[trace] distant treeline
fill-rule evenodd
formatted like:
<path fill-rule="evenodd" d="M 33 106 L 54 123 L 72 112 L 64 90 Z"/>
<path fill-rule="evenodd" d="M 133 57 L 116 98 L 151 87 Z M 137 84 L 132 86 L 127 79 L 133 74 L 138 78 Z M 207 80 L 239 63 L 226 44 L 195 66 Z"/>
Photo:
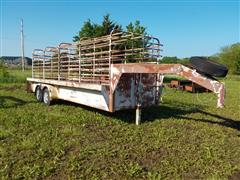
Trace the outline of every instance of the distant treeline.
<path fill-rule="evenodd" d="M 160 63 L 165 64 L 174 64 L 178 63 L 183 64 L 188 64 L 190 58 L 181 58 L 183 59 L 176 57 L 178 56 L 164 56 L 160 61 Z"/>

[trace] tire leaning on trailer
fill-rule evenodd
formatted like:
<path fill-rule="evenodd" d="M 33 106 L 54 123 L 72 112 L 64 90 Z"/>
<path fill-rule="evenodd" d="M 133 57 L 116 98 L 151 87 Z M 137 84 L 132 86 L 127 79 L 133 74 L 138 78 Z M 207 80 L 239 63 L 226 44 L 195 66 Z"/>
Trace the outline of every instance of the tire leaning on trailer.
<path fill-rule="evenodd" d="M 228 68 L 225 66 L 216 62 L 214 62 L 204 57 L 200 57 L 196 56 L 190 58 L 190 65 L 200 73 L 203 74 L 214 77 L 224 77 L 226 76 L 228 72 Z"/>
<path fill-rule="evenodd" d="M 50 105 L 51 103 L 51 97 L 49 91 L 47 87 L 45 87 L 43 91 L 43 103 L 46 105 Z"/>
<path fill-rule="evenodd" d="M 43 100 L 43 93 L 41 87 L 38 85 L 35 90 L 35 95 L 38 102 L 42 102 Z"/>

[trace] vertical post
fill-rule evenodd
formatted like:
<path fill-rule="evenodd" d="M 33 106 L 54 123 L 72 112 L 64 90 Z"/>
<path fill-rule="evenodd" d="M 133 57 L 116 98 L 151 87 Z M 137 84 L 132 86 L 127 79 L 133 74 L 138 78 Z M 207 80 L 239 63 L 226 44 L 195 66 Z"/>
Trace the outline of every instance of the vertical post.
<path fill-rule="evenodd" d="M 39 54 L 38 61 L 37 60 L 38 63 L 38 78 L 42 77 L 41 76 L 41 64 L 42 52 L 40 56 Z"/>
<path fill-rule="evenodd" d="M 156 97 L 157 97 L 155 102 L 157 106 L 159 103 L 159 99 L 161 103 L 162 101 L 163 103 L 162 97 L 163 91 L 164 85 L 163 87 L 164 75 L 159 73 L 157 75 L 157 85 L 156 89 L 157 87 L 156 92 Z"/>
<path fill-rule="evenodd" d="M 34 78 L 34 73 L 33 69 L 34 67 L 33 62 L 34 64 L 34 57 L 35 59 L 34 55 L 34 51 L 32 54 L 32 78 Z"/>
<path fill-rule="evenodd" d="M 157 73 L 157 77 L 156 96 L 155 102 L 157 106 L 159 103 L 159 99 L 161 103 L 162 102 L 163 102 L 162 98 L 163 88 L 164 88 L 163 86 L 164 76 L 163 74 Z M 157 41 L 156 45 L 157 43 L 157 53 L 156 51 L 153 51 L 154 47 L 152 49 L 152 58 L 153 56 L 155 54 L 156 54 L 156 64 L 159 64 L 159 59 L 157 58 L 160 58 L 160 43 L 158 39 L 155 39 Z M 154 38 L 152 38 L 152 44 L 155 44 L 154 39 Z M 153 53 L 153 52 L 156 52 L 154 53 Z"/>
<path fill-rule="evenodd" d="M 133 50 L 134 47 L 132 46 L 134 46 L 133 43 L 134 36 L 132 32 L 131 35 L 131 51 L 132 55 L 131 53 L 131 58 L 134 59 Z"/>
<path fill-rule="evenodd" d="M 159 65 L 160 56 L 161 57 L 160 53 L 161 49 L 160 50 L 161 45 L 160 41 L 157 39 L 158 44 L 157 47 L 158 47 L 157 52 L 157 61 Z"/>
<path fill-rule="evenodd" d="M 43 75 L 43 79 L 45 79 L 45 62 L 46 54 L 45 56 L 45 51 L 44 49 L 42 61 L 43 61 L 43 73 L 42 71 Z"/>
<path fill-rule="evenodd" d="M 217 108 L 223 108 L 224 106 L 224 100 L 226 93 L 225 87 L 225 83 L 224 83 L 222 84 L 221 84 L 219 88 L 219 92 L 217 94 L 217 99 L 218 97 L 217 102 Z"/>
<path fill-rule="evenodd" d="M 101 59 L 100 57 L 101 61 L 103 57 L 102 51 L 102 48 L 100 48 L 101 56 L 100 54 Z M 100 71 L 100 74 L 103 75 L 104 74 L 105 75 L 103 71 Z M 101 65 L 98 67 L 102 68 L 104 66 Z M 100 79 L 100 83 L 102 83 L 102 79 Z M 105 76 L 104 79 L 105 81 Z"/>
<path fill-rule="evenodd" d="M 154 45 L 154 40 L 155 39 L 151 38 L 151 42 L 152 46 L 151 44 L 152 48 L 152 62 L 154 59 L 154 49 L 155 43 Z M 158 60 L 157 63 L 158 65 Z"/>
<path fill-rule="evenodd" d="M 145 38 L 143 33 L 142 35 L 142 49 L 143 47 L 142 54 L 142 63 L 144 61 L 144 57 L 145 49 Z"/>
<path fill-rule="evenodd" d="M 68 72 L 67 77 L 68 75 L 67 79 L 69 80 L 70 76 L 70 62 L 71 52 L 69 47 L 67 51 L 68 51 Z"/>
<path fill-rule="evenodd" d="M 23 26 L 23 19 L 21 19 L 21 51 L 22 63 L 21 61 L 22 65 L 22 71 L 26 70 L 25 69 L 24 56 L 24 41 Z"/>
<path fill-rule="evenodd" d="M 136 125 L 140 125 L 141 119 L 141 105 L 139 104 L 137 104 L 136 111 Z"/>
<path fill-rule="evenodd" d="M 93 51 L 94 50 L 93 54 L 94 52 L 93 57 L 93 79 L 95 82 L 95 57 L 96 59 L 95 54 L 95 48 L 96 50 L 95 45 L 95 38 L 93 41 L 93 47 L 94 45 L 93 49 L 94 47 Z"/>
<path fill-rule="evenodd" d="M 111 81 L 112 81 L 111 66 L 111 53 L 112 39 L 111 39 L 112 37 L 112 33 L 110 33 L 109 38 L 109 82 L 110 86 L 109 97 L 109 108 L 110 112 L 113 112 L 114 110 L 114 106 L 113 108 L 114 104 L 114 100 L 112 87 L 111 87 L 112 85 Z"/>
<path fill-rule="evenodd" d="M 126 44 L 125 43 L 125 47 L 124 58 L 124 64 L 128 63 L 127 62 L 126 50 L 127 50 Z"/>
<path fill-rule="evenodd" d="M 141 85 L 142 78 L 142 74 L 136 74 L 136 80 L 137 90 L 136 95 L 137 93 L 136 98 L 136 115 L 135 117 L 136 125 L 139 125 L 141 121 L 141 112 L 142 96 L 142 83 Z"/>
<path fill-rule="evenodd" d="M 110 76 L 111 78 L 111 58 L 112 44 L 112 33 L 110 33 L 109 38 L 109 78 L 110 82 L 109 83 L 110 85 L 111 80 Z M 110 89 L 111 89 L 111 88 L 110 87 Z"/>
<path fill-rule="evenodd" d="M 58 80 L 60 80 L 60 48 L 61 47 L 57 48 L 58 52 Z"/>
<path fill-rule="evenodd" d="M 50 57 L 51 69 L 51 78 L 53 78 L 53 56 L 52 51 L 50 56 L 52 57 Z"/>
<path fill-rule="evenodd" d="M 81 81 L 81 45 L 79 41 L 79 84 Z"/>

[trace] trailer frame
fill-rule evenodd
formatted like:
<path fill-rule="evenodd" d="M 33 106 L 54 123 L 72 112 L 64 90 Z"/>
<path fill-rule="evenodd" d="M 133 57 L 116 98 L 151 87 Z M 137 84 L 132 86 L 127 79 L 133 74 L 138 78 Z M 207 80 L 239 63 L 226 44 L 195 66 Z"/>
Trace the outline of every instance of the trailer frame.
<path fill-rule="evenodd" d="M 32 74 L 32 78 L 27 78 L 29 92 L 36 92 L 37 88 L 49 96 L 49 102 L 55 99 L 61 99 L 81 104 L 110 112 L 113 112 L 126 109 L 136 109 L 136 125 L 140 124 L 141 118 L 141 108 L 158 105 L 161 98 L 164 75 L 173 74 L 181 76 L 214 92 L 218 96 L 217 105 L 218 109 L 224 107 L 224 97 L 225 91 L 224 84 L 214 79 L 199 73 L 194 69 L 180 64 L 159 64 L 160 52 L 161 43 L 157 38 L 150 36 L 145 36 L 137 34 L 120 32 L 116 33 L 111 32 L 111 34 L 106 36 L 88 39 L 82 39 L 78 42 L 74 44 L 68 43 L 62 43 L 57 47 L 48 47 L 43 50 L 37 48 L 33 51 Z"/>

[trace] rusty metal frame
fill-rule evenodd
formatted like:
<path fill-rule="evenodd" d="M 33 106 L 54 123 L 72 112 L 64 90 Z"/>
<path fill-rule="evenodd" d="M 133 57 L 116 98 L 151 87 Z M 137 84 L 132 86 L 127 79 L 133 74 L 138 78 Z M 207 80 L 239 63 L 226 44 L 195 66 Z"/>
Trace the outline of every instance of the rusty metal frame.
<path fill-rule="evenodd" d="M 175 74 L 181 76 L 194 82 L 210 90 L 216 94 L 218 98 L 217 105 L 218 108 L 222 108 L 224 105 L 224 97 L 225 93 L 224 84 L 216 80 L 200 74 L 195 70 L 180 64 L 147 64 L 141 63 L 137 64 L 133 63 L 134 64 L 112 64 L 112 66 L 111 83 L 110 88 L 114 91 L 122 74 L 125 73 L 132 73 L 143 74 L 147 73 L 166 74 Z"/>
<path fill-rule="evenodd" d="M 115 33 L 112 31 L 109 35 L 95 38 L 82 38 L 78 43 L 62 43 L 55 47 L 46 47 L 44 50 L 38 49 L 33 50 L 32 73 L 32 78 L 26 79 L 30 82 L 37 84 L 45 84 L 55 86 L 63 89 L 67 92 L 66 88 L 76 88 L 76 92 L 89 90 L 89 92 L 96 91 L 103 96 L 102 101 L 104 98 L 108 107 L 103 109 L 110 112 L 122 109 L 132 108 L 136 108 L 136 122 L 138 125 L 140 121 L 141 107 L 149 106 L 160 103 L 161 93 L 164 75 L 169 74 L 173 74 L 181 76 L 206 88 L 217 94 L 218 99 L 217 103 L 217 107 L 222 108 L 224 105 L 224 97 L 225 93 L 224 84 L 216 80 L 198 73 L 195 69 L 190 68 L 180 64 L 159 64 L 161 42 L 153 36 L 145 36 L 138 34 L 121 32 Z M 125 80 L 129 83 L 125 87 Z M 144 87 L 149 85 L 150 89 Z M 131 102 L 128 98 L 132 98 Z"/>

